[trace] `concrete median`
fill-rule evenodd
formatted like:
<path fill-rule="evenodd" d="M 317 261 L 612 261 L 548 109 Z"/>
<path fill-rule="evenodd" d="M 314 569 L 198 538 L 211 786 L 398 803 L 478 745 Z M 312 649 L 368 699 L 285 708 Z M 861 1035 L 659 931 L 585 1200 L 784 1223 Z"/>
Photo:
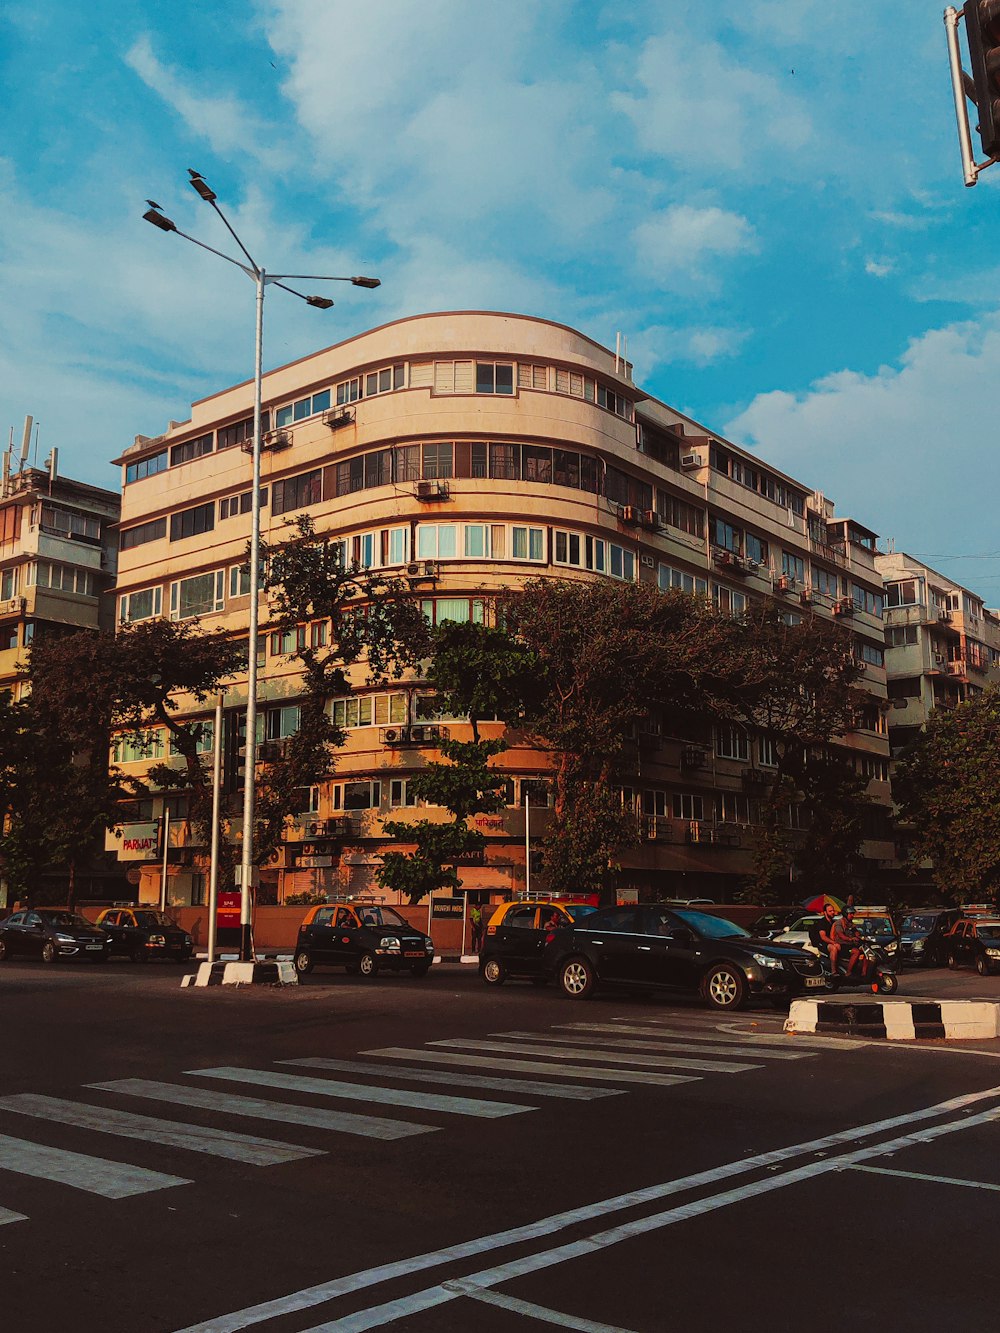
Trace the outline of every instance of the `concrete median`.
<path fill-rule="evenodd" d="M 987 1001 L 940 1001 L 899 999 L 882 1001 L 844 999 L 796 1000 L 792 1004 L 783 1029 L 790 1034 L 847 1034 L 861 1037 L 892 1040 L 940 1039 L 957 1040 L 980 1040 L 1000 1037 L 1000 1004 Z"/>

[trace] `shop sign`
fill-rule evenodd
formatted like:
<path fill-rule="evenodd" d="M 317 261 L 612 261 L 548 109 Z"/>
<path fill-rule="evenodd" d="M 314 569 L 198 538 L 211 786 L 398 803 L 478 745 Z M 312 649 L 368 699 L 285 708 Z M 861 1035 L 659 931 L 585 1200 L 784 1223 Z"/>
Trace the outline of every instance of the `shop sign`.
<path fill-rule="evenodd" d="M 129 824 L 120 827 L 120 838 L 116 839 L 115 849 L 120 860 L 155 860 L 159 852 L 161 826 L 159 821 Z"/>

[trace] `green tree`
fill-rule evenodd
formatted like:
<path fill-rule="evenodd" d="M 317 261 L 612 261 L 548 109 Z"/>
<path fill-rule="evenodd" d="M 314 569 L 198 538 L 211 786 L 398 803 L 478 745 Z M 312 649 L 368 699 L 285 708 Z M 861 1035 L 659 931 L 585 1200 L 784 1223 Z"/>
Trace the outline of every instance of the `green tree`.
<path fill-rule="evenodd" d="M 1000 693 L 995 686 L 953 709 L 932 712 L 925 731 L 897 762 L 893 790 L 898 806 L 899 823 L 906 833 L 913 868 L 929 859 L 935 883 L 943 896 L 959 903 L 985 897 L 995 899 L 1000 891 Z"/>

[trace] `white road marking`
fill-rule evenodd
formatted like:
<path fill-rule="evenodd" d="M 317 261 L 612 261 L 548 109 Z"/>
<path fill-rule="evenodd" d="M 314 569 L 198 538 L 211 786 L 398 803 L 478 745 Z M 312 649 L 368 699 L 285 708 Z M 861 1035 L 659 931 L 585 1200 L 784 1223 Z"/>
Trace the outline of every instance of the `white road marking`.
<path fill-rule="evenodd" d="M 536 1109 L 525 1105 L 361 1085 L 327 1079 L 235 1067 L 217 1067 L 184 1071 L 188 1075 L 248 1083 L 254 1085 L 371 1103 L 410 1107 L 487 1119 L 503 1117 Z"/>
<path fill-rule="evenodd" d="M 322 1154 L 323 1150 L 297 1146 L 259 1137 L 240 1134 L 230 1130 L 219 1130 L 189 1123 L 179 1123 L 120 1110 L 35 1094 L 21 1094 L 0 1099 L 0 1109 L 62 1124 L 68 1124 L 105 1133 L 152 1142 L 260 1166 L 270 1165 Z"/>
<path fill-rule="evenodd" d="M 584 1059 L 607 1065 L 632 1065 L 646 1068 L 691 1070 L 700 1072 L 735 1073 L 758 1069 L 760 1065 L 682 1058 L 673 1058 L 663 1055 L 617 1055 L 602 1048 L 586 1047 L 579 1049 L 567 1050 L 552 1042 L 536 1041 L 526 1042 L 505 1042 L 477 1039 L 449 1039 L 430 1042 L 429 1046 L 526 1055 L 542 1056 L 551 1059 Z"/>
<path fill-rule="evenodd" d="M 4 1208 L 0 1208 L 0 1225 L 8 1224 L 20 1221 L 25 1221 L 29 1220 L 27 1216 Z"/>
<path fill-rule="evenodd" d="M 613 1050 L 639 1050 L 726 1056 L 751 1056 L 755 1059 L 786 1060 L 800 1060 L 814 1057 L 814 1051 L 781 1051 L 745 1045 L 724 1045 L 714 1046 L 708 1043 L 693 1042 L 657 1034 L 645 1034 L 642 1040 L 629 1040 L 628 1034 L 641 1034 L 643 1029 L 626 1027 L 607 1029 L 593 1025 L 564 1025 L 592 1033 L 589 1037 L 563 1035 L 561 1027 L 542 1034 L 526 1032 L 492 1032 L 490 1036 L 505 1039 L 550 1039 L 565 1045 L 591 1045 L 596 1036 L 626 1034 L 626 1040 L 615 1040 Z"/>
<path fill-rule="evenodd" d="M 76 1153 L 6 1136 L 0 1136 L 0 1169 L 65 1185 L 110 1199 L 121 1199 L 161 1189 L 190 1184 L 190 1180 L 134 1166 Z"/>
<path fill-rule="evenodd" d="M 451 1066 L 500 1069 L 511 1072 L 540 1073 L 578 1079 L 639 1083 L 650 1086 L 670 1086 L 696 1080 L 695 1076 L 671 1075 L 645 1071 L 612 1069 L 605 1064 L 599 1068 L 586 1065 L 562 1065 L 549 1061 L 512 1059 L 499 1056 L 480 1056 L 417 1048 L 379 1048 L 360 1053 L 391 1059 L 420 1059 L 427 1062 Z"/>
<path fill-rule="evenodd" d="M 823 1137 L 722 1164 L 717 1167 L 602 1200 L 543 1218 L 538 1221 L 346 1275 L 185 1328 L 178 1333 L 237 1333 L 245 1328 L 307 1309 L 407 1275 L 539 1239 L 578 1224 L 758 1170 L 781 1165 L 795 1157 L 819 1154 L 842 1145 L 966 1109 L 984 1100 L 1000 1098 L 1000 1085 L 980 1092 L 965 1094 L 909 1113 L 842 1130 Z M 878 1145 L 879 1152 L 892 1151 L 884 1145 Z"/>
<path fill-rule="evenodd" d="M 861 1165 L 856 1165 L 851 1169 L 877 1174 L 942 1184 L 975 1188 L 990 1191 L 1000 1192 L 1000 1185 L 996 1184 L 915 1172 Z"/>
<path fill-rule="evenodd" d="M 220 1113 L 309 1126 L 320 1129 L 382 1139 L 395 1139 L 432 1131 L 437 1127 L 364 1116 L 339 1111 L 280 1103 L 143 1079 L 123 1079 L 87 1085 L 92 1088 L 165 1102 L 169 1104 L 201 1108 Z"/>
<path fill-rule="evenodd" d="M 389 1071 L 384 1064 L 317 1057 L 308 1057 L 275 1062 L 282 1065 L 309 1067 L 350 1073 L 371 1074 L 384 1076 L 388 1073 L 405 1081 L 419 1081 L 433 1083 L 447 1082 L 449 1086 L 469 1087 L 531 1095 L 549 1096 L 561 1099 L 589 1100 L 602 1097 L 624 1095 L 621 1088 L 595 1088 L 539 1081 L 509 1079 L 479 1075 L 458 1073 L 452 1070 L 443 1071 L 393 1066 Z"/>
<path fill-rule="evenodd" d="M 484 1289 L 463 1281 L 443 1283 L 448 1290 L 452 1290 L 463 1296 L 502 1308 L 540 1322 L 545 1322 L 583 1333 L 630 1333 L 618 1325 L 612 1326 L 556 1311 L 501 1293 Z"/>
<path fill-rule="evenodd" d="M 528 1255 L 467 1276 L 462 1281 L 481 1288 L 496 1286 L 574 1259 L 605 1254 L 610 1246 L 824 1174 L 852 1167 L 856 1162 L 930 1142 L 939 1137 L 1000 1119 L 1000 1106 L 986 1112 L 934 1126 L 824 1160 L 814 1162 L 605 1230 L 533 1255 Z M 305 1333 L 361 1333 L 444 1303 L 445 1299 L 459 1299 L 464 1293 L 449 1290 L 449 1285 L 442 1283 L 384 1305 L 374 1307 L 312 1327 Z"/>

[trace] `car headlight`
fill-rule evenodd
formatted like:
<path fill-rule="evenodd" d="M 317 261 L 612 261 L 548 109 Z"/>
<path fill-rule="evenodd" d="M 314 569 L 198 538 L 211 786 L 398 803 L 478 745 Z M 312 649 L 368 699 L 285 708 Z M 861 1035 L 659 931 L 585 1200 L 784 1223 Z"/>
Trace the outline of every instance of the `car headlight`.
<path fill-rule="evenodd" d="M 885 945 L 884 948 L 887 955 L 896 954 L 898 947 L 898 943 L 894 941 Z"/>
<path fill-rule="evenodd" d="M 768 969 L 780 969 L 782 966 L 782 960 L 777 958 L 757 953 L 753 953 L 752 958 L 760 967 Z"/>
<path fill-rule="evenodd" d="M 389 936 L 383 936 L 380 941 L 380 948 L 390 950 L 400 950 L 400 942 L 397 937 Z"/>
<path fill-rule="evenodd" d="M 1000 958 L 1000 949 L 987 948 L 985 951 L 988 956 L 994 958 Z"/>
<path fill-rule="evenodd" d="M 916 952 L 923 950 L 925 947 L 926 941 L 922 940 L 915 940 L 912 944 L 913 951 Z"/>
<path fill-rule="evenodd" d="M 61 933 L 57 933 L 56 938 L 57 942 L 65 944 L 71 944 L 76 943 L 75 937 Z"/>
<path fill-rule="evenodd" d="M 192 943 L 192 937 L 188 934 L 183 935 L 183 944 L 188 945 Z"/>
<path fill-rule="evenodd" d="M 166 945 L 166 937 L 161 934 L 153 934 L 148 937 L 148 943 L 152 945 Z"/>

